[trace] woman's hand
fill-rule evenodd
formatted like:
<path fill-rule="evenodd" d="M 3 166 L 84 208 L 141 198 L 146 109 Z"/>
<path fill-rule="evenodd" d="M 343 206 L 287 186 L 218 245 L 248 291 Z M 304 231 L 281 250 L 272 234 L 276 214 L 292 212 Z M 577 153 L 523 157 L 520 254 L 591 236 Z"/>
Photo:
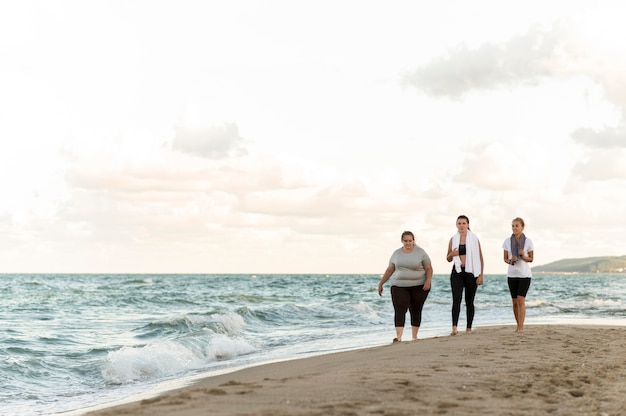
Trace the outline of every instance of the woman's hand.
<path fill-rule="evenodd" d="M 483 276 L 481 273 L 476 280 L 477 285 L 479 286 L 483 284 Z"/>
<path fill-rule="evenodd" d="M 383 283 L 381 283 L 383 282 L 379 283 L 378 288 L 378 292 L 379 296 L 382 296 L 383 290 Z"/>
<path fill-rule="evenodd" d="M 458 256 L 459 256 L 459 252 L 458 248 L 456 248 L 454 249 L 449 251 L 449 252 L 446 257 L 446 258 L 448 262 L 452 261 L 453 257 Z"/>

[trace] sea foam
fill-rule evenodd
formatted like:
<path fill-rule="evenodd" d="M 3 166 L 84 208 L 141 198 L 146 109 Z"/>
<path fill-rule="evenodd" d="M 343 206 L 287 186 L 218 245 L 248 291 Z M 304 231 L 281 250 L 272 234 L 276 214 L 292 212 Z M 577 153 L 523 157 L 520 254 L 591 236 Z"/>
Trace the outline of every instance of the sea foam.
<path fill-rule="evenodd" d="M 203 342 L 200 338 L 165 341 L 138 347 L 123 347 L 116 351 L 109 352 L 101 372 L 104 379 L 111 384 L 123 384 L 131 382 L 165 378 L 195 370 L 202 369 L 215 360 L 247 354 L 257 349 L 242 339 L 232 339 L 222 334 L 216 334 L 209 337 Z"/>

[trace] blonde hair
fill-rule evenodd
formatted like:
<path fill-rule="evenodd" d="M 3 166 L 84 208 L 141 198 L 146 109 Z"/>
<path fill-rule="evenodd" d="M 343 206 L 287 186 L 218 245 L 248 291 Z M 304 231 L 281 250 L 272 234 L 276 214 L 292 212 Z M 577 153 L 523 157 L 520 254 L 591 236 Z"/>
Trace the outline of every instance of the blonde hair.
<path fill-rule="evenodd" d="M 522 226 L 522 227 L 526 227 L 525 226 L 524 220 L 520 217 L 517 217 L 513 219 L 512 222 L 520 222 Z"/>

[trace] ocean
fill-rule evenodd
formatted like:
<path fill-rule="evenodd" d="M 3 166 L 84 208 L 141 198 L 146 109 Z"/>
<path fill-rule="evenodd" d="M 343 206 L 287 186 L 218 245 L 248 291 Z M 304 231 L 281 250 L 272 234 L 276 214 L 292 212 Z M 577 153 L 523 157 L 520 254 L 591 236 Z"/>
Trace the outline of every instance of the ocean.
<path fill-rule="evenodd" d="M 150 395 L 191 383 L 199 378 L 260 364 L 360 348 L 389 344 L 395 335 L 388 283 L 381 298 L 376 291 L 380 275 L 341 274 L 325 275 L 290 274 L 270 275 L 216 274 L 206 275 L 0 274 L 0 380 L 0 415 L 80 415 L 91 409 Z M 626 325 L 626 274 L 539 274 L 534 277 L 527 299 L 527 324 L 553 323 Z M 515 325 L 505 275 L 487 275 L 476 296 L 475 330 L 488 325 Z M 449 275 L 435 275 L 431 292 L 424 307 L 420 338 L 447 336 L 451 330 Z M 463 307 L 458 329 L 465 329 L 465 311 Z"/>

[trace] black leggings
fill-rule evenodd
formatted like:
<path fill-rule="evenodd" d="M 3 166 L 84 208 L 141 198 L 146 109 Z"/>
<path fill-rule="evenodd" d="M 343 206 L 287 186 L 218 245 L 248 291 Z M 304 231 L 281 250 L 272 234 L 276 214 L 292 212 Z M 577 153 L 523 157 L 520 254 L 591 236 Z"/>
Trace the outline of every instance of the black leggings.
<path fill-rule="evenodd" d="M 463 291 L 465 288 L 465 298 L 467 318 L 467 328 L 471 330 L 475 311 L 474 304 L 474 300 L 477 289 L 476 277 L 471 273 L 465 272 L 457 273 L 456 269 L 453 267 L 450 279 L 453 299 L 452 310 L 452 325 L 457 327 L 459 319 Z"/>
<path fill-rule="evenodd" d="M 391 295 L 395 313 L 394 319 L 395 327 L 404 327 L 405 324 L 406 313 L 409 309 L 411 318 L 411 326 L 419 327 L 421 323 L 422 313 L 422 309 L 427 297 L 428 297 L 429 291 L 425 290 L 423 285 L 418 286 L 406 287 L 391 286 Z"/>

